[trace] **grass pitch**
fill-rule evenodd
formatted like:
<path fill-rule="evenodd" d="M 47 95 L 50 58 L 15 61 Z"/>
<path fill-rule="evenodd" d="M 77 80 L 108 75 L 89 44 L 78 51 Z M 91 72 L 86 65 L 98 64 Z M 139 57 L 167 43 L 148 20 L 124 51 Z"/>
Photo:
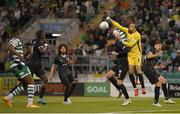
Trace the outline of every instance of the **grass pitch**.
<path fill-rule="evenodd" d="M 150 113 L 176 113 L 180 112 L 180 99 L 172 99 L 177 103 L 175 104 L 164 104 L 164 100 L 162 97 L 160 100 L 161 105 L 162 103 L 162 107 L 154 107 L 152 106 L 153 98 L 140 98 L 142 97 L 131 98 L 132 102 L 130 105 L 126 106 L 121 106 L 122 101 L 123 103 L 123 98 L 119 99 L 118 99 L 114 97 L 71 97 L 72 104 L 66 105 L 62 104 L 63 98 L 62 96 L 50 96 L 46 97 L 46 99 L 48 103 L 47 105 L 39 105 L 42 107 L 39 109 L 27 109 L 26 106 L 26 100 L 27 102 L 26 96 L 18 96 L 13 99 L 13 108 L 9 108 L 5 106 L 2 102 L 2 99 L 0 102 L 0 113 Z M 35 101 L 37 101 L 37 97 L 35 97 Z"/>

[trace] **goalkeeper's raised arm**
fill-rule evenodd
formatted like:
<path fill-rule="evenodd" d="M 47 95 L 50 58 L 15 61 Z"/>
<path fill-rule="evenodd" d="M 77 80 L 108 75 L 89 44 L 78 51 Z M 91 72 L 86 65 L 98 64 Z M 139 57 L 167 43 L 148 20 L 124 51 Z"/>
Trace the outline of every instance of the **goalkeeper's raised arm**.
<path fill-rule="evenodd" d="M 128 28 L 122 26 L 118 23 L 112 19 L 108 16 L 106 19 L 106 21 L 111 22 L 113 26 L 117 27 L 119 29 L 127 34 L 128 32 Z"/>

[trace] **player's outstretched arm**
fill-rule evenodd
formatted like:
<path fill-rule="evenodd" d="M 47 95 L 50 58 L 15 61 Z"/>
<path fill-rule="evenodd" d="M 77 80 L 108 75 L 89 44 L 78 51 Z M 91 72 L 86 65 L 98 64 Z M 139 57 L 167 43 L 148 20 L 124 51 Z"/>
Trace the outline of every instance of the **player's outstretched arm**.
<path fill-rule="evenodd" d="M 55 76 L 56 69 L 56 65 L 54 63 L 51 68 L 50 73 L 48 77 L 48 79 L 50 79 Z"/>
<path fill-rule="evenodd" d="M 147 58 L 149 59 L 157 57 L 162 55 L 163 53 L 163 51 L 158 52 L 154 54 L 150 51 L 149 53 L 148 51 Z"/>
<path fill-rule="evenodd" d="M 126 33 L 128 33 L 128 28 L 122 26 L 118 23 L 112 19 L 108 16 L 106 19 L 106 21 L 110 22 L 116 27 L 122 31 Z"/>

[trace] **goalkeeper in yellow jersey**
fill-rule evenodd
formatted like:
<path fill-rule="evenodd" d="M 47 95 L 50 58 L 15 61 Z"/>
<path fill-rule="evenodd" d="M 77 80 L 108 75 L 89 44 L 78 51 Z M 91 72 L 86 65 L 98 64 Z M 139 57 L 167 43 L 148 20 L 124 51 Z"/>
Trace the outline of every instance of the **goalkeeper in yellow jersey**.
<path fill-rule="evenodd" d="M 127 40 L 122 43 L 130 48 L 130 51 L 128 53 L 129 71 L 129 74 L 130 80 L 135 90 L 135 96 L 138 96 L 139 94 L 138 89 L 136 85 L 134 74 L 135 70 L 136 72 L 136 74 L 139 78 L 140 84 L 141 82 L 142 89 L 142 93 L 145 94 L 146 94 L 146 88 L 145 90 L 144 80 L 142 75 L 141 66 L 142 52 L 141 41 L 141 37 L 139 33 L 139 32 L 136 31 L 136 27 L 135 23 L 130 23 L 128 28 L 121 26 L 120 24 L 113 20 L 109 17 L 108 18 L 107 16 L 106 21 L 113 23 L 111 24 L 127 34 Z"/>

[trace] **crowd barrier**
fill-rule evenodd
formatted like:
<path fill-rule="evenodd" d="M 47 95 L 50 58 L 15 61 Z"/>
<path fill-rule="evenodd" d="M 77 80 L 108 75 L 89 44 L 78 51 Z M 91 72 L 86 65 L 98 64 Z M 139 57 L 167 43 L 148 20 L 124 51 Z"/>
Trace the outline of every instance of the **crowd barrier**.
<path fill-rule="evenodd" d="M 110 81 L 105 81 L 101 82 L 78 82 L 75 90 L 73 94 L 75 96 L 112 96 L 114 97 L 118 95 L 118 91 L 117 90 L 113 85 L 108 82 Z M 168 88 L 171 97 L 180 97 L 180 74 L 179 72 L 169 73 L 162 72 L 161 74 L 162 74 L 167 78 L 169 85 L 168 83 Z M 19 83 L 12 73 L 8 73 L 4 74 L 0 74 L 0 93 L 1 95 L 5 95 L 14 87 Z M 63 95 L 64 93 L 64 85 L 59 82 L 50 82 L 47 84 L 46 95 Z M 154 95 L 154 85 L 151 85 L 148 81 L 146 77 L 145 79 L 145 83 L 147 90 L 147 94 L 145 95 L 144 96 L 141 92 L 141 88 L 139 85 L 140 93 L 139 97 L 153 97 Z M 131 83 L 130 82 L 128 76 L 127 77 L 124 82 L 124 84 L 126 87 L 130 96 L 133 97 L 134 95 L 134 90 Z M 36 95 L 38 95 L 39 94 L 41 86 L 41 81 L 39 80 L 37 80 L 35 81 L 36 85 L 35 84 Z M 161 92 L 161 96 L 163 96 L 162 90 Z M 26 94 L 25 92 L 21 95 L 25 95 Z M 84 76 L 86 76 L 85 74 Z"/>

